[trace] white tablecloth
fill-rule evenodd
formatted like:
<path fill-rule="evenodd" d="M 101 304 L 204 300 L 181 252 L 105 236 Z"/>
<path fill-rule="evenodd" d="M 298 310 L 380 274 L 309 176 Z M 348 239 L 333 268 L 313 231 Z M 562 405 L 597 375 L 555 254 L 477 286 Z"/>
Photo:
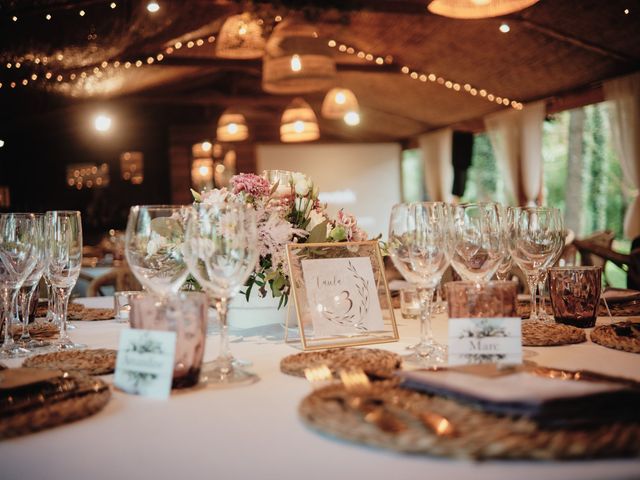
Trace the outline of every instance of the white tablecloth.
<path fill-rule="evenodd" d="M 345 442 L 319 434 L 306 428 L 297 417 L 297 404 L 311 390 L 305 380 L 279 373 L 279 359 L 298 350 L 289 345 L 250 338 L 232 344 L 234 354 L 253 362 L 252 370 L 260 376 L 260 382 L 249 386 L 225 389 L 203 389 L 173 393 L 168 402 L 127 395 L 117 391 L 103 411 L 84 420 L 0 443 L 0 479 L 68 479 L 117 480 L 123 478 L 175 479 L 196 478 L 227 479 L 331 479 L 356 478 L 369 480 L 420 479 L 551 479 L 639 478 L 640 460 L 560 462 L 474 462 L 404 455 Z M 542 365 L 564 368 L 584 368 L 640 380 L 640 356 L 608 349 L 589 343 L 564 347 L 525 348 L 525 357 Z M 70 333 L 73 339 L 97 347 L 117 347 L 120 330 L 126 327 L 113 321 L 76 322 L 78 328 Z M 417 322 L 399 319 L 401 342 L 381 346 L 400 353 L 417 338 Z M 447 320 L 438 316 L 434 322 L 436 336 L 444 342 Z M 207 343 L 206 361 L 215 357 L 218 337 L 210 337 Z M 110 306 L 112 298 L 86 299 L 87 306 Z M 6 362 L 13 366 L 20 362 Z"/>

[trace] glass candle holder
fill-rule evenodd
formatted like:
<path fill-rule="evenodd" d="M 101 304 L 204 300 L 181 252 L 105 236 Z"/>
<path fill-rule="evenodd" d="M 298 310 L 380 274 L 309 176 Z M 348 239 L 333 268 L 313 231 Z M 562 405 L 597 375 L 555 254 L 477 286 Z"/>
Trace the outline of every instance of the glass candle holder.
<path fill-rule="evenodd" d="M 407 288 L 400 290 L 400 308 L 402 317 L 409 319 L 417 319 L 420 314 L 420 302 L 418 294 L 416 289 Z"/>
<path fill-rule="evenodd" d="M 138 329 L 172 331 L 176 332 L 176 346 L 172 388 L 184 388 L 193 386 L 198 383 L 204 354 L 207 323 L 207 307 L 208 303 L 205 294 L 197 292 L 182 292 L 163 301 L 159 301 L 156 297 L 149 295 L 139 295 L 131 298 L 131 311 L 130 320 L 132 328 Z"/>
<path fill-rule="evenodd" d="M 125 323 L 129 322 L 131 307 L 131 302 L 132 298 L 139 296 L 144 295 L 144 292 L 138 291 L 120 291 L 114 293 L 114 303 L 115 317 L 116 321 L 121 323 Z"/>
<path fill-rule="evenodd" d="M 601 292 L 601 267 L 591 266 L 569 266 L 565 267 L 554 267 L 549 269 L 549 288 L 552 308 L 556 322 L 583 328 L 589 328 L 595 325 Z"/>
<path fill-rule="evenodd" d="M 475 282 L 455 281 L 445 284 L 445 286 L 449 318 L 510 317 L 516 316 L 516 310 L 517 286 L 515 282 L 507 281 L 493 281 L 477 283 Z"/>

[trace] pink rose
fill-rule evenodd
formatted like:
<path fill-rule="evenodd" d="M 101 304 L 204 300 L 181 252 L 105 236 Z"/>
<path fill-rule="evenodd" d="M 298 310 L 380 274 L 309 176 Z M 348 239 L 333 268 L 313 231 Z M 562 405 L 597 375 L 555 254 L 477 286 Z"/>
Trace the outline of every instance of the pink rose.
<path fill-rule="evenodd" d="M 270 193 L 270 185 L 268 181 L 262 177 L 254 174 L 243 174 L 245 173 L 233 176 L 230 181 L 233 193 L 236 194 L 243 192 L 254 197 L 267 197 Z"/>

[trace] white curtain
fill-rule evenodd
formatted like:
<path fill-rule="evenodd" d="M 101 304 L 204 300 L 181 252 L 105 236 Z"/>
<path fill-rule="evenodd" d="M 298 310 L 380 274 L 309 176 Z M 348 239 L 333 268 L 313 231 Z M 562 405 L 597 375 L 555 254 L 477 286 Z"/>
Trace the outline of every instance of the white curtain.
<path fill-rule="evenodd" d="M 452 149 L 453 130 L 448 128 L 421 135 L 418 140 L 422 155 L 424 168 L 425 185 L 430 201 L 438 201 L 451 202 L 453 198 L 451 193 L 453 182 Z"/>
<path fill-rule="evenodd" d="M 526 105 L 521 111 L 511 109 L 488 115 L 484 120 L 496 159 L 500 168 L 504 173 L 505 185 L 510 203 L 517 203 L 523 197 L 528 205 L 535 205 L 542 185 L 542 143 L 543 123 L 546 113 L 546 103 L 542 101 Z"/>
<path fill-rule="evenodd" d="M 510 109 L 502 111 L 487 116 L 484 120 L 487 131 L 499 169 L 503 174 L 507 198 L 509 203 L 517 204 L 520 197 L 520 131 L 520 123 L 521 112 Z"/>
<path fill-rule="evenodd" d="M 542 151 L 542 146 L 543 124 L 546 114 L 546 102 L 540 101 L 525 106 L 522 111 L 521 124 L 521 169 L 523 193 L 528 205 L 535 205 L 537 199 L 542 187 L 543 162 Z"/>
<path fill-rule="evenodd" d="M 629 76 L 604 82 L 604 89 L 605 99 L 610 101 L 609 114 L 613 140 L 621 165 L 625 179 L 636 192 L 635 197 L 630 204 L 625 217 L 624 230 L 625 236 L 631 239 L 640 236 L 640 198 L 637 192 L 640 187 L 640 72 Z"/>

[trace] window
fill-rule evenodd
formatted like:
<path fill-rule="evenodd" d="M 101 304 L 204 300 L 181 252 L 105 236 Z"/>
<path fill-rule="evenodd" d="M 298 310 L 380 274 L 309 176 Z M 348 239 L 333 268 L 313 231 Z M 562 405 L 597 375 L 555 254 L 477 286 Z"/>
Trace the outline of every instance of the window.
<path fill-rule="evenodd" d="M 401 166 L 402 176 L 402 198 L 404 202 L 422 201 L 426 198 L 424 182 L 424 171 L 421 152 L 420 149 L 407 149 L 402 152 Z"/>

